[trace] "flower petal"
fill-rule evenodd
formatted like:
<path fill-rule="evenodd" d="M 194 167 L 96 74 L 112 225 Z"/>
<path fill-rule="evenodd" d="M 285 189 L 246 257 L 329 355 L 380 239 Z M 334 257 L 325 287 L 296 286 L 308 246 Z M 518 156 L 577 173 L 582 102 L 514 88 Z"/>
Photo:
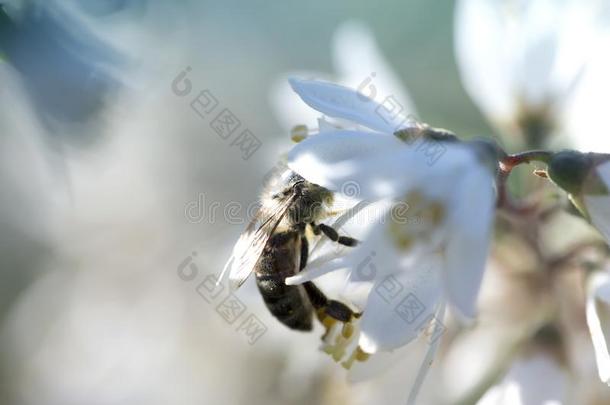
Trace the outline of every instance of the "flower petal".
<path fill-rule="evenodd" d="M 585 151 L 610 152 L 610 137 L 601 135 L 599 130 L 607 125 L 606 110 L 607 95 L 610 91 L 610 77 L 607 73 L 610 69 L 610 54 L 606 52 L 597 52 L 587 63 L 569 100 L 564 109 L 563 123 L 566 132 L 577 149 Z M 607 49 L 610 43 L 610 35 L 606 34 L 601 37 L 599 49 Z M 582 46 L 581 41 L 577 45 Z"/>
<path fill-rule="evenodd" d="M 599 272 L 592 275 L 588 281 L 588 293 L 586 309 L 587 322 L 591 336 L 593 344 L 599 376 L 602 382 L 610 385 L 610 284 L 610 276 L 605 272 Z"/>
<path fill-rule="evenodd" d="M 455 15 L 455 49 L 457 65 L 465 88 L 473 100 L 484 113 L 494 122 L 502 121 L 511 118 L 515 110 L 514 90 L 511 78 L 511 71 L 514 67 L 514 47 L 510 45 L 511 36 L 502 12 L 502 3 L 483 0 L 462 0 L 457 3 Z"/>
<path fill-rule="evenodd" d="M 451 345 L 443 356 L 443 380 L 447 381 L 446 395 L 456 403 L 472 403 L 475 398 L 480 398 L 481 394 L 489 389 L 500 374 L 509 367 L 513 360 L 517 345 L 523 341 L 524 331 L 507 328 L 503 325 L 494 325 L 491 321 L 477 323 L 476 327 L 465 331 L 451 341 Z M 518 329 L 527 329 L 527 327 L 519 325 Z M 463 367 L 466 363 L 469 367 Z"/>
<path fill-rule="evenodd" d="M 319 264 L 314 262 L 309 263 L 306 270 L 299 273 L 294 276 L 288 277 L 284 280 L 286 285 L 296 285 L 311 281 L 332 272 L 343 269 L 348 268 L 350 262 L 344 257 L 340 257 L 332 260 L 324 260 L 324 262 Z"/>
<path fill-rule="evenodd" d="M 349 21 L 344 23 L 336 30 L 333 40 L 333 58 L 335 67 L 342 83 L 350 87 L 355 88 L 377 102 L 395 100 L 401 113 L 405 115 L 416 114 L 414 104 L 399 77 L 384 57 L 375 40 L 373 33 L 364 23 L 357 21 Z"/>
<path fill-rule="evenodd" d="M 424 358 L 419 369 L 414 383 L 410 391 L 407 402 L 409 404 L 415 404 L 418 396 L 427 374 L 431 367 L 441 340 L 439 336 L 435 336 L 430 342 Z M 445 302 L 441 300 L 434 316 L 434 323 L 433 328 L 444 328 L 441 322 L 443 320 L 445 312 Z"/>
<path fill-rule="evenodd" d="M 448 219 L 448 229 L 449 239 L 447 245 L 443 275 L 450 302 L 462 317 L 472 320 L 476 313 L 476 304 L 488 253 L 494 216 L 494 194 L 492 176 L 486 168 L 478 167 L 464 174 L 456 186 L 456 198 Z"/>
<path fill-rule="evenodd" d="M 415 339 L 432 318 L 442 295 L 439 272 L 441 263 L 438 257 L 431 257 L 427 263 L 422 263 L 421 268 L 403 271 L 377 281 L 374 286 L 369 296 L 361 323 L 361 331 L 359 344 L 365 352 L 374 353 L 380 350 L 392 350 L 402 346 Z"/>
<path fill-rule="evenodd" d="M 476 405 L 557 405 L 564 404 L 568 396 L 568 375 L 555 360 L 543 353 L 537 353 L 532 356 L 515 361 L 501 383 L 489 390 Z"/>
<path fill-rule="evenodd" d="M 350 291 L 361 290 L 361 286 L 354 285 L 361 282 L 370 282 L 378 275 L 377 268 L 371 262 L 377 254 L 376 249 L 382 257 L 389 258 L 394 253 L 388 250 L 389 243 L 384 243 L 386 239 L 368 236 L 378 234 L 371 232 L 381 224 L 392 205 L 390 201 L 381 201 L 373 203 L 362 201 L 339 218 L 331 226 L 342 234 L 346 234 L 357 239 L 362 242 L 355 247 L 345 247 L 332 242 L 322 236 L 310 251 L 310 260 L 304 270 L 296 275 L 286 279 L 286 284 L 294 285 L 313 280 L 332 272 L 344 269 L 349 269 L 349 283 L 345 284 L 343 295 L 350 296 Z M 366 300 L 362 303 L 349 300 L 361 308 Z M 347 234 L 344 229 L 350 229 Z"/>
<path fill-rule="evenodd" d="M 336 192 L 341 192 L 348 188 L 353 193 L 355 187 L 360 199 L 376 199 L 391 196 L 403 196 L 405 191 L 416 185 L 426 184 L 425 188 L 434 193 L 443 193 L 434 181 L 453 182 L 453 176 L 459 170 L 472 164 L 474 159 L 473 152 L 462 145 L 452 144 L 439 144 L 435 146 L 437 154 L 431 161 L 431 155 L 427 149 L 405 143 L 392 136 L 377 135 L 373 133 L 350 131 L 337 131 L 309 138 L 296 145 L 288 154 L 288 166 L 309 181 L 320 185 Z"/>
<path fill-rule="evenodd" d="M 352 175 L 358 162 L 378 153 L 404 149 L 404 144 L 397 138 L 393 136 L 386 136 L 372 133 L 343 130 L 325 133 L 320 136 L 309 137 L 295 146 L 288 154 L 288 166 L 294 171 L 309 181 L 320 185 L 334 191 L 340 191 L 342 187 L 345 187 L 347 182 L 353 182 Z"/>
<path fill-rule="evenodd" d="M 513 24 L 516 29 L 514 33 L 517 39 L 515 61 L 515 91 L 524 98 L 525 103 L 529 106 L 538 106 L 546 102 L 549 96 L 554 96 L 551 82 L 556 63 L 556 56 L 558 52 L 558 39 L 561 22 L 559 18 L 563 7 L 559 6 L 553 2 L 543 1 L 523 3 L 517 13 L 517 17 Z M 505 12 L 507 19 L 513 13 Z"/>
<path fill-rule="evenodd" d="M 352 89 L 329 82 L 291 78 L 289 81 L 293 89 L 308 105 L 326 115 L 337 118 L 348 120 L 383 133 L 391 134 L 399 129 L 410 125 L 412 121 L 403 114 L 397 113 L 395 105 L 382 105 Z"/>
<path fill-rule="evenodd" d="M 272 83 L 269 95 L 270 105 L 273 110 L 275 116 L 285 131 L 289 131 L 296 125 L 303 124 L 310 128 L 315 128 L 320 116 L 320 113 L 303 102 L 296 97 L 289 83 L 289 78 L 295 76 L 321 79 L 325 80 L 329 78 L 329 75 L 317 72 L 308 72 L 300 71 L 282 75 Z"/>
<path fill-rule="evenodd" d="M 585 195 L 584 198 L 585 205 L 593 224 L 610 244 L 610 196 L 595 196 Z"/>
<path fill-rule="evenodd" d="M 596 167 L 596 170 L 598 174 L 609 190 L 610 188 L 610 161 L 608 161 L 601 164 Z"/>
<path fill-rule="evenodd" d="M 349 382 L 356 383 L 370 381 L 375 377 L 382 376 L 384 382 L 386 382 L 389 374 L 400 373 L 400 384 L 406 384 L 404 380 L 411 379 L 411 374 L 415 373 L 415 364 L 416 359 L 422 358 L 426 347 L 425 337 L 421 336 L 420 338 L 409 344 L 392 351 L 387 352 L 381 351 L 372 356 L 364 362 L 356 362 L 353 367 L 349 370 L 348 377 Z"/>

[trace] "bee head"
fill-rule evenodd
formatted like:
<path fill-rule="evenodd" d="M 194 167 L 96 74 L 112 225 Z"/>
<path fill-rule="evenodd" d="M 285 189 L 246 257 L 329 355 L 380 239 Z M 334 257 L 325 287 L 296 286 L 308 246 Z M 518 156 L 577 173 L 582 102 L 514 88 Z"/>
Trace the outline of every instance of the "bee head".
<path fill-rule="evenodd" d="M 307 192 L 308 187 L 305 180 L 299 180 L 292 185 L 292 187 L 294 194 L 298 197 L 296 198 L 301 197 Z"/>
<path fill-rule="evenodd" d="M 332 192 L 325 188 L 308 181 L 298 174 L 291 171 L 287 171 L 282 175 L 281 180 L 278 184 L 278 188 L 272 191 L 273 198 L 280 199 L 284 199 L 291 195 L 294 195 L 299 205 L 316 205 L 321 206 L 325 204 L 329 206 L 332 202 L 333 197 Z"/>
<path fill-rule="evenodd" d="M 328 204 L 332 202 L 332 193 L 325 188 L 313 183 L 307 181 L 301 177 L 301 178 L 293 183 L 292 186 L 293 191 L 297 198 L 306 202 L 314 204 L 316 203 L 321 204 Z"/>

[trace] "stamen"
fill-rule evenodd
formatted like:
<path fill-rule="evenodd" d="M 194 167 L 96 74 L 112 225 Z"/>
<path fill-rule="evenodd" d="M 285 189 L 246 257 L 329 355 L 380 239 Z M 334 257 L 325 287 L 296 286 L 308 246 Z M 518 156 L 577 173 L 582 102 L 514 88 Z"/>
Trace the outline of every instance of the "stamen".
<path fill-rule="evenodd" d="M 405 252 L 413 249 L 416 242 L 424 240 L 430 242 L 433 238 L 435 231 L 442 223 L 446 216 L 446 209 L 442 202 L 427 199 L 415 189 L 406 195 L 402 202 L 396 205 L 397 210 L 392 209 L 392 216 L 391 221 L 387 229 L 391 236 L 397 250 Z M 401 204 L 406 204 L 410 218 L 416 219 L 410 222 L 405 216 L 404 208 Z"/>
<path fill-rule="evenodd" d="M 347 339 L 348 339 L 353 335 L 354 331 L 354 327 L 352 323 L 350 322 L 343 324 L 342 335 L 343 337 Z"/>
<path fill-rule="evenodd" d="M 357 350 L 354 350 L 350 356 L 347 360 L 341 363 L 341 364 L 344 368 L 348 370 L 352 367 L 357 355 Z"/>
<path fill-rule="evenodd" d="M 300 142 L 308 137 L 309 131 L 306 125 L 297 125 L 291 129 L 291 140 L 296 143 Z"/>
<path fill-rule="evenodd" d="M 363 351 L 359 345 L 356 351 L 356 359 L 361 362 L 363 362 L 369 359 L 371 355 L 370 354 Z"/>
<path fill-rule="evenodd" d="M 330 356 L 335 362 L 339 363 L 346 369 L 350 369 L 356 361 L 362 362 L 368 359 L 370 355 L 362 350 L 358 343 L 359 334 L 358 319 L 360 318 L 355 317 L 348 322 L 339 322 L 327 316 L 322 321 L 327 330 L 323 337 L 323 345 L 321 349 Z"/>
<path fill-rule="evenodd" d="M 436 226 L 442 222 L 445 217 L 445 208 L 442 203 L 436 202 L 431 202 L 428 207 L 424 210 L 423 215 L 425 219 L 429 219 L 432 224 Z"/>

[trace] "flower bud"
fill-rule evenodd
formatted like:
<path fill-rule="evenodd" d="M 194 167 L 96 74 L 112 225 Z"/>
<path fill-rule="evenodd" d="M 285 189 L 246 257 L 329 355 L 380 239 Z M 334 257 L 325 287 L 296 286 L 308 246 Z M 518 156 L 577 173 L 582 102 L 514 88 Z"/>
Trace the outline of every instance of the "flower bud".
<path fill-rule="evenodd" d="M 572 195 L 579 195 L 584 185 L 588 175 L 593 166 L 593 159 L 591 155 L 571 150 L 566 150 L 554 154 L 551 159 L 548 165 L 548 175 L 551 180 L 560 187 Z"/>
<path fill-rule="evenodd" d="M 548 177 L 561 188 L 567 191 L 573 204 L 604 236 L 606 240 L 610 242 L 610 196 L 610 155 L 593 153 L 582 153 L 575 151 L 562 151 L 553 155 L 549 162 L 548 169 Z"/>

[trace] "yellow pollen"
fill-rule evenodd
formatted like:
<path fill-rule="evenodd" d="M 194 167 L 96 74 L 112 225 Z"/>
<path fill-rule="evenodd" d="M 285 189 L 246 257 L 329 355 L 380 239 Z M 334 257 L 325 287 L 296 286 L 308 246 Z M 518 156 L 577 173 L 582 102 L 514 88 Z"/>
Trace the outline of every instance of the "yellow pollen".
<path fill-rule="evenodd" d="M 370 354 L 365 352 L 358 346 L 357 350 L 356 351 L 356 358 L 357 360 L 362 362 L 367 360 L 370 358 Z"/>
<path fill-rule="evenodd" d="M 326 330 L 322 338 L 323 342 L 321 350 L 330 356 L 336 362 L 346 369 L 350 369 L 356 361 L 362 362 L 368 359 L 370 355 L 362 350 L 358 344 L 359 332 L 358 323 L 361 313 L 355 314 L 353 318 L 347 322 L 338 321 L 319 312 L 319 317 L 323 324 Z"/>
<path fill-rule="evenodd" d="M 426 219 L 430 220 L 431 224 L 438 226 L 442 222 L 445 217 L 445 207 L 441 203 L 437 202 L 432 202 L 422 214 Z"/>
<path fill-rule="evenodd" d="M 300 142 L 308 137 L 308 129 L 306 125 L 298 125 L 294 127 L 293 127 L 291 131 L 291 140 L 296 143 Z"/>
<path fill-rule="evenodd" d="M 406 196 L 404 200 L 404 201 L 408 203 L 410 207 L 417 210 L 420 209 L 423 204 L 425 200 L 424 196 L 417 190 L 411 190 Z"/>
<path fill-rule="evenodd" d="M 346 369 L 349 370 L 354 365 L 352 364 L 356 361 L 361 362 L 367 361 L 370 356 L 370 354 L 363 351 L 359 345 L 351 354 L 349 358 L 340 364 Z"/>
<path fill-rule="evenodd" d="M 406 252 L 411 249 L 416 242 L 422 240 L 430 239 L 435 229 L 442 224 L 446 216 L 446 209 L 442 202 L 426 199 L 418 190 L 413 190 L 406 195 L 403 201 L 395 206 L 396 210 L 392 212 L 392 217 L 388 229 L 391 238 L 396 248 L 400 251 Z M 406 204 L 407 208 L 408 216 L 404 210 L 404 206 L 400 204 Z"/>
<path fill-rule="evenodd" d="M 341 363 L 342 367 L 348 370 L 352 367 L 354 362 L 356 359 L 357 351 L 354 351 L 347 360 Z"/>
<path fill-rule="evenodd" d="M 351 322 L 347 322 L 349 323 L 345 323 L 342 329 L 342 334 L 344 338 L 348 339 L 352 336 L 354 331 L 354 327 Z"/>
<path fill-rule="evenodd" d="M 326 329 L 329 329 L 337 322 L 334 318 L 327 316 L 323 318 L 322 322 L 323 324 Z"/>

